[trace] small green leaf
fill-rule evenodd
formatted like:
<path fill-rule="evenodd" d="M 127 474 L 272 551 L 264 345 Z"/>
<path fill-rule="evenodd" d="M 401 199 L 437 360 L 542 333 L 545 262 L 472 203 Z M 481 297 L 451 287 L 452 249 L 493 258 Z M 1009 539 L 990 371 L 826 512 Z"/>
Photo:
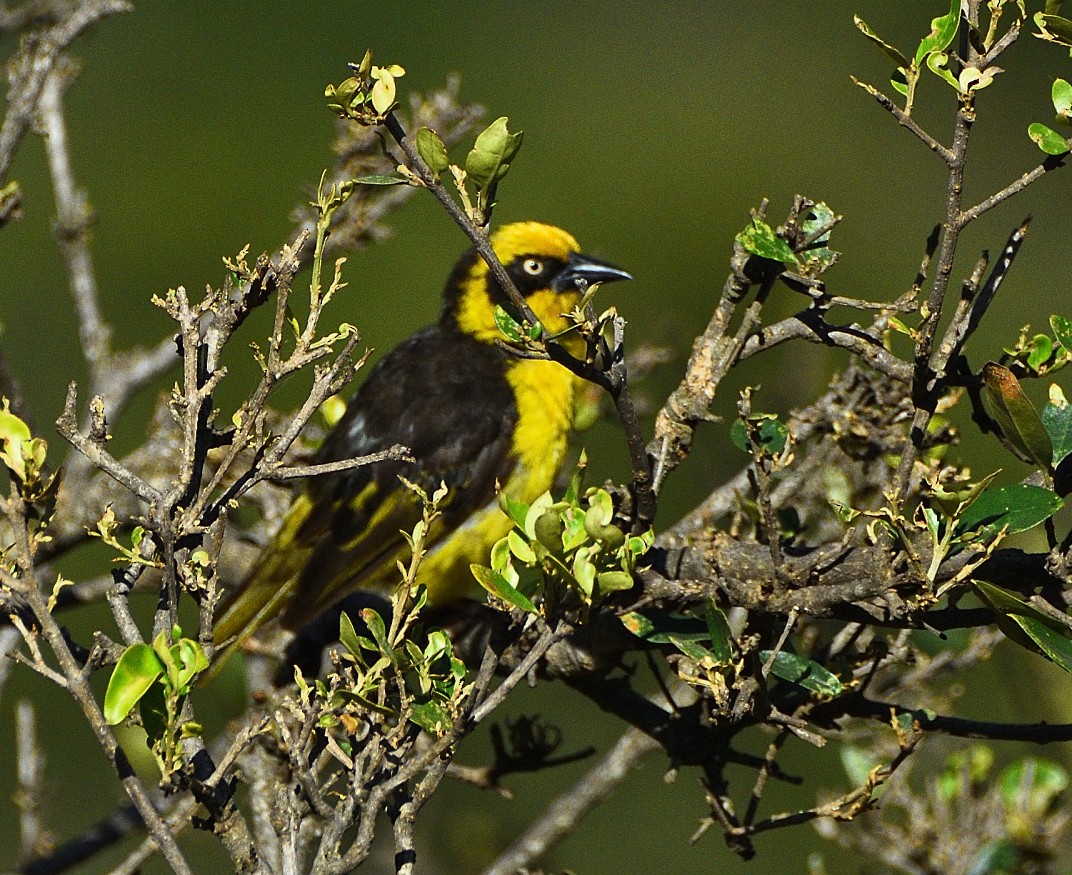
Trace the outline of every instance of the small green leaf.
<path fill-rule="evenodd" d="M 198 642 L 188 638 L 181 638 L 171 647 L 172 663 L 178 667 L 172 686 L 179 695 L 187 695 L 191 683 L 195 677 L 208 668 L 209 664 L 206 654 Z"/>
<path fill-rule="evenodd" d="M 711 651 L 719 665 L 728 664 L 732 658 L 732 632 L 729 626 L 728 621 L 723 611 L 714 602 L 709 602 L 706 609 L 705 618 L 710 639 Z"/>
<path fill-rule="evenodd" d="M 981 394 L 987 413 L 996 421 L 1009 441 L 1042 469 L 1048 470 L 1052 462 L 1052 445 L 1040 418 L 1012 372 L 1000 364 L 989 362 L 982 367 L 983 387 Z"/>
<path fill-rule="evenodd" d="M 982 529 L 987 537 L 1007 527 L 1010 534 L 1029 530 L 1048 519 L 1064 505 L 1062 499 L 1049 489 L 1029 484 L 1015 484 L 1008 486 L 985 490 L 964 512 L 957 523 L 957 533 L 965 534 Z"/>
<path fill-rule="evenodd" d="M 355 178 L 354 182 L 360 184 L 384 186 L 403 184 L 407 184 L 409 180 L 403 177 L 395 175 L 389 175 L 374 174 L 370 175 L 365 175 Z"/>
<path fill-rule="evenodd" d="M 538 611 L 534 604 L 523 594 L 515 588 L 501 575 L 489 568 L 475 564 L 471 564 L 470 569 L 478 583 L 492 595 L 507 603 L 528 613 L 536 614 Z"/>
<path fill-rule="evenodd" d="M 615 591 L 624 591 L 632 589 L 634 582 L 632 576 L 622 571 L 606 571 L 598 574 L 597 579 L 598 591 L 600 595 Z"/>
<path fill-rule="evenodd" d="M 1031 140 L 1035 142 L 1044 153 L 1056 156 L 1063 155 L 1071 150 L 1065 137 L 1043 124 L 1035 122 L 1028 125 L 1028 134 Z"/>
<path fill-rule="evenodd" d="M 416 147 L 421 157 L 432 171 L 438 176 L 449 169 L 449 157 L 445 146 L 438 134 L 426 127 L 422 127 L 417 130 L 414 138 Z"/>
<path fill-rule="evenodd" d="M 164 672 L 164 665 L 150 645 L 143 643 L 137 643 L 130 646 L 123 652 L 114 668 L 106 690 L 103 710 L 106 721 L 110 725 L 116 725 L 122 722 L 137 703 Z"/>
<path fill-rule="evenodd" d="M 554 554 L 561 554 L 563 550 L 562 537 L 565 527 L 561 513 L 553 507 L 546 510 L 534 520 L 534 531 L 536 540 Z"/>
<path fill-rule="evenodd" d="M 1065 398 L 1059 387 L 1055 384 L 1050 387 L 1050 398 L 1042 413 L 1042 421 L 1053 446 L 1053 465 L 1055 469 L 1072 451 L 1072 407 Z"/>
<path fill-rule="evenodd" d="M 782 679 L 827 696 L 837 696 L 843 692 L 843 686 L 837 677 L 821 665 L 803 657 L 784 651 L 778 651 L 771 667 L 771 673 Z M 771 651 L 766 650 L 759 653 L 760 660 L 765 664 L 771 658 Z"/>
<path fill-rule="evenodd" d="M 798 266 L 799 262 L 797 257 L 787 243 L 776 235 L 773 229 L 765 222 L 758 218 L 753 218 L 751 226 L 747 227 L 736 236 L 736 241 L 747 252 L 753 255 L 770 260 Z"/>
<path fill-rule="evenodd" d="M 652 610 L 645 614 L 630 612 L 621 615 L 620 619 L 631 633 L 651 643 L 658 644 L 671 643 L 671 639 L 689 641 L 709 641 L 709 635 L 705 623 L 692 617 L 661 611 Z"/>
<path fill-rule="evenodd" d="M 947 66 L 949 59 L 948 54 L 944 52 L 934 52 L 926 55 L 926 64 L 929 69 L 945 81 L 958 92 L 962 91 L 961 85 L 948 68 Z"/>
<path fill-rule="evenodd" d="M 1056 315 L 1051 315 L 1050 320 L 1050 325 L 1055 337 L 1058 341 L 1068 352 L 1072 353 L 1072 321 L 1062 316 Z"/>
<path fill-rule="evenodd" d="M 438 735 L 451 726 L 452 721 L 448 712 L 437 702 L 433 698 L 422 702 L 412 702 L 410 706 L 410 718 L 422 729 L 431 734 Z"/>
<path fill-rule="evenodd" d="M 339 640 L 355 659 L 362 660 L 362 640 L 366 640 L 357 635 L 354 625 L 345 610 L 340 616 Z"/>
<path fill-rule="evenodd" d="M 1034 337 L 1030 343 L 1030 351 L 1028 355 L 1027 362 L 1028 366 L 1033 370 L 1038 372 L 1039 368 L 1049 360 L 1053 353 L 1053 343 L 1050 337 L 1044 334 L 1039 334 Z"/>
<path fill-rule="evenodd" d="M 695 640 L 684 639 L 671 635 L 668 641 L 690 659 L 702 666 L 708 668 L 714 668 L 719 664 L 714 654 Z"/>
<path fill-rule="evenodd" d="M 500 117 L 485 129 L 476 139 L 473 147 L 466 159 L 466 174 L 479 189 L 487 189 L 492 183 L 500 181 L 506 174 L 512 161 L 521 145 L 523 132 L 511 133 L 508 129 L 508 117 Z"/>
<path fill-rule="evenodd" d="M 524 530 L 527 516 L 529 511 L 529 505 L 524 502 L 515 500 L 511 498 L 504 492 L 500 491 L 498 495 L 499 506 L 502 510 L 520 529 Z"/>
<path fill-rule="evenodd" d="M 589 505 L 584 516 L 584 527 L 589 536 L 611 551 L 616 550 L 625 543 L 625 533 L 611 523 L 614 513 L 613 501 L 609 493 L 602 489 L 598 489 L 593 491 L 589 499 Z"/>
<path fill-rule="evenodd" d="M 507 537 L 507 543 L 511 552 L 518 560 L 527 565 L 534 565 L 537 560 L 536 555 L 532 548 L 524 539 L 516 529 L 511 529 Z"/>
<path fill-rule="evenodd" d="M 502 306 L 497 304 L 494 309 L 494 320 L 497 327 L 501 334 L 513 343 L 520 344 L 524 343 L 525 337 L 520 323 L 511 316 Z"/>
<path fill-rule="evenodd" d="M 1072 641 L 1067 636 L 1069 631 L 1066 627 L 1062 632 L 1053 629 L 1038 619 L 1028 616 L 1015 614 L 1011 617 L 1035 643 L 1047 658 L 1066 671 L 1072 673 Z"/>
<path fill-rule="evenodd" d="M 900 67 L 908 67 L 910 62 L 898 49 L 881 39 L 858 15 L 854 15 L 854 23 L 858 30 L 869 40 L 873 43 L 889 57 Z"/>
<path fill-rule="evenodd" d="M 0 461 L 14 474 L 21 480 L 26 480 L 26 464 L 23 449 L 24 444 L 32 439 L 32 435 L 26 423 L 8 409 L 9 404 L 8 399 L 4 397 L 0 414 Z"/>
<path fill-rule="evenodd" d="M 915 56 L 915 64 L 918 68 L 926 56 L 935 52 L 943 52 L 952 42 L 959 26 L 961 0 L 950 0 L 949 12 L 945 15 L 932 19 L 931 26 L 931 32 L 921 41 Z"/>
<path fill-rule="evenodd" d="M 983 581 L 973 581 L 974 588 L 981 598 L 995 613 L 997 625 L 1006 636 L 1027 649 L 1040 653 L 1068 672 L 1072 671 L 1072 630 L 1056 619 L 1048 616 L 1010 592 Z"/>
<path fill-rule="evenodd" d="M 787 444 L 789 432 L 787 427 L 778 420 L 776 414 L 753 414 L 748 419 L 748 426 L 742 419 L 738 419 L 731 425 L 730 436 L 731 443 L 746 453 L 751 453 L 751 444 L 749 440 L 749 426 L 751 426 L 760 448 L 773 456 L 783 452 Z"/>
<path fill-rule="evenodd" d="M 1057 78 L 1054 83 L 1051 90 L 1052 102 L 1058 116 L 1067 121 L 1072 115 L 1072 84 L 1063 79 Z"/>
<path fill-rule="evenodd" d="M 646 639 L 649 635 L 653 633 L 655 628 L 654 623 L 641 613 L 633 611 L 622 614 L 619 618 L 627 630 L 637 637 Z"/>
<path fill-rule="evenodd" d="M 360 613 L 363 620 L 369 629 L 381 653 L 390 659 L 393 663 L 397 663 L 397 655 L 387 638 L 387 631 L 383 620 L 373 608 L 363 608 Z"/>
<path fill-rule="evenodd" d="M 1046 12 L 1036 12 L 1033 19 L 1040 29 L 1040 33 L 1036 34 L 1039 38 L 1072 48 L 1072 21 L 1059 15 Z"/>

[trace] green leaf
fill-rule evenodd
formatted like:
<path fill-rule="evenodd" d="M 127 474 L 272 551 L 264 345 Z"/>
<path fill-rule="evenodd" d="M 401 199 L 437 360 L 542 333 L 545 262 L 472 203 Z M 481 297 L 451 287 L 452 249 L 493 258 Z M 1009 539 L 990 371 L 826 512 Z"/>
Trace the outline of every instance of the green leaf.
<path fill-rule="evenodd" d="M 444 143 L 436 133 L 427 127 L 422 127 L 417 130 L 414 138 L 417 151 L 428 166 L 437 176 L 447 171 L 449 167 L 449 157 Z"/>
<path fill-rule="evenodd" d="M 929 69 L 945 81 L 958 92 L 962 91 L 961 85 L 948 68 L 947 66 L 949 58 L 945 52 L 934 52 L 926 55 L 926 64 Z"/>
<path fill-rule="evenodd" d="M 403 184 L 407 184 L 409 180 L 403 177 L 395 175 L 387 175 L 374 174 L 370 175 L 365 175 L 355 178 L 354 182 L 360 184 L 384 186 Z"/>
<path fill-rule="evenodd" d="M 1000 364 L 989 362 L 982 367 L 983 387 L 981 394 L 987 413 L 998 423 L 1007 439 L 1030 459 L 1046 471 L 1051 467 L 1053 452 L 1049 437 L 1037 413 L 1012 372 Z"/>
<path fill-rule="evenodd" d="M 949 12 L 945 15 L 932 19 L 931 26 L 931 32 L 921 41 L 915 56 L 915 64 L 918 68 L 926 56 L 935 52 L 943 52 L 952 42 L 956 34 L 960 20 L 960 6 L 961 0 L 950 0 Z"/>
<path fill-rule="evenodd" d="M 707 668 L 714 668 L 719 664 L 714 654 L 695 640 L 683 639 L 672 635 L 668 637 L 670 643 L 691 660 Z"/>
<path fill-rule="evenodd" d="M 170 649 L 173 663 L 177 668 L 172 684 L 175 691 L 180 695 L 184 695 L 189 692 L 190 685 L 195 677 L 208 668 L 209 662 L 203 649 L 198 642 L 188 638 L 180 638 Z"/>
<path fill-rule="evenodd" d="M 1072 451 L 1072 407 L 1065 398 L 1059 387 L 1054 384 L 1050 390 L 1050 400 L 1043 409 L 1042 416 L 1042 421 L 1053 446 L 1053 465 L 1055 469 Z"/>
<path fill-rule="evenodd" d="M 1006 636 L 1027 649 L 1040 653 L 1068 672 L 1072 672 L 1072 630 L 1056 619 L 1048 616 L 1010 592 L 983 581 L 973 581 L 974 588 L 981 598 L 995 613 L 997 625 Z"/>
<path fill-rule="evenodd" d="M 1040 29 L 1039 38 L 1072 48 L 1072 21 L 1059 15 L 1046 12 L 1037 12 L 1034 16 L 1034 21 Z"/>
<path fill-rule="evenodd" d="M 363 620 L 369 629 L 381 653 L 397 665 L 397 655 L 387 638 L 387 631 L 383 620 L 373 608 L 363 608 L 360 613 Z"/>
<path fill-rule="evenodd" d="M 529 505 L 524 502 L 515 500 L 511 498 L 504 492 L 500 491 L 498 495 L 499 505 L 502 510 L 520 529 L 524 530 L 527 516 L 529 511 Z"/>
<path fill-rule="evenodd" d="M 143 643 L 137 643 L 130 646 L 123 652 L 114 668 L 106 690 L 103 710 L 106 721 L 109 725 L 116 725 L 122 722 L 137 703 L 164 672 L 164 665 L 150 645 Z"/>
<path fill-rule="evenodd" d="M 362 660 L 362 640 L 368 641 L 357 635 L 354 625 L 345 610 L 340 616 L 339 640 L 354 658 L 358 660 Z"/>
<path fill-rule="evenodd" d="M 777 455 L 784 451 L 788 440 L 789 431 L 787 427 L 778 420 L 776 414 L 755 414 L 748 417 L 749 424 L 752 428 L 760 448 L 772 455 Z M 745 422 L 739 418 L 731 425 L 730 438 L 732 444 L 747 453 L 751 453 L 751 444 L 749 440 L 749 429 Z"/>
<path fill-rule="evenodd" d="M 1053 105 L 1058 116 L 1067 122 L 1072 115 L 1072 84 L 1062 78 L 1057 78 L 1054 82 L 1051 90 L 1051 94 Z"/>
<path fill-rule="evenodd" d="M 822 228 L 829 229 L 812 241 L 805 250 L 800 253 L 799 258 L 804 260 L 812 271 L 818 268 L 818 272 L 825 272 L 839 259 L 840 253 L 829 248 L 825 245 L 830 241 L 832 230 L 831 224 L 837 217 L 833 210 L 824 202 L 818 202 L 811 208 L 806 217 L 801 223 L 801 229 L 804 235 L 810 237 Z"/>
<path fill-rule="evenodd" d="M 563 552 L 562 535 L 565 529 L 565 525 L 561 513 L 553 507 L 546 510 L 535 519 L 533 526 L 536 540 L 551 552 L 557 555 Z"/>
<path fill-rule="evenodd" d="M 448 712 L 437 702 L 433 699 L 421 702 L 412 702 L 410 706 L 410 718 L 422 729 L 431 734 L 437 735 L 452 725 L 452 721 Z"/>
<path fill-rule="evenodd" d="M 736 236 L 736 240 L 747 253 L 774 261 L 798 266 L 799 262 L 796 255 L 785 241 L 778 237 L 770 226 L 759 218 L 753 218 L 751 226 L 747 227 Z"/>
<path fill-rule="evenodd" d="M 1007 525 L 1009 534 L 1028 530 L 1047 520 L 1063 506 L 1063 500 L 1049 489 L 1029 484 L 1015 484 L 1008 486 L 986 490 L 964 511 L 957 524 L 957 532 L 963 534 L 983 529 L 987 535 L 995 534 Z"/>
<path fill-rule="evenodd" d="M 1051 315 L 1049 322 L 1055 337 L 1064 349 L 1072 354 L 1072 321 L 1062 316 L 1056 315 Z"/>
<path fill-rule="evenodd" d="M 632 589 L 634 585 L 634 580 L 632 576 L 622 571 L 608 571 L 604 572 L 600 572 L 597 576 L 598 591 L 600 595 L 615 591 L 624 591 Z"/>
<path fill-rule="evenodd" d="M 654 623 L 646 616 L 638 612 L 633 611 L 622 614 L 619 619 L 628 631 L 637 637 L 647 639 L 649 635 L 653 633 L 655 629 Z"/>
<path fill-rule="evenodd" d="M 612 498 L 606 490 L 596 489 L 589 498 L 589 505 L 584 516 L 584 528 L 588 535 L 610 551 L 617 550 L 625 541 L 625 534 L 618 528 L 610 523 L 614 515 L 614 510 Z"/>
<path fill-rule="evenodd" d="M 837 677 L 821 665 L 803 657 L 784 651 L 778 651 L 771 667 L 771 673 L 782 679 L 827 696 L 836 696 L 841 694 L 844 688 Z M 771 658 L 771 651 L 766 650 L 759 653 L 760 661 L 765 664 Z"/>
<path fill-rule="evenodd" d="M 908 67 L 910 62 L 898 49 L 881 39 L 858 15 L 854 15 L 854 23 L 858 30 L 869 40 L 873 43 L 897 64 L 901 67 Z"/>
<path fill-rule="evenodd" d="M 494 320 L 497 327 L 501 334 L 513 343 L 520 344 L 524 343 L 525 337 L 520 323 L 516 320 L 500 305 L 496 304 L 494 310 Z"/>
<path fill-rule="evenodd" d="M 537 561 L 536 555 L 532 548 L 525 540 L 516 528 L 510 530 L 506 540 L 510 551 L 518 560 L 527 565 L 535 565 Z"/>
<path fill-rule="evenodd" d="M 0 461 L 14 474 L 21 480 L 26 480 L 26 470 L 25 457 L 22 450 L 25 443 L 32 439 L 31 433 L 25 422 L 8 410 L 8 399 L 4 398 L 0 415 Z"/>
<path fill-rule="evenodd" d="M 489 568 L 475 564 L 471 564 L 470 568 L 475 578 L 482 587 L 494 596 L 507 603 L 528 613 L 536 614 L 538 611 L 533 602 L 515 588 L 501 575 Z"/>
<path fill-rule="evenodd" d="M 1070 151 L 1068 143 L 1061 134 L 1038 122 L 1033 122 L 1028 127 L 1028 134 L 1031 140 L 1035 142 L 1044 153 L 1056 156 L 1062 155 Z"/>
<path fill-rule="evenodd" d="M 1072 641 L 1067 636 L 1071 630 L 1065 628 L 1061 631 L 1054 630 L 1037 618 L 1016 614 L 1010 618 L 1018 624 L 1042 651 L 1044 655 L 1057 665 L 1066 671 L 1072 673 Z"/>
<path fill-rule="evenodd" d="M 523 132 L 512 133 L 507 129 L 508 117 L 500 117 L 485 129 L 476 139 L 473 147 L 466 159 L 466 174 L 479 189 L 486 189 L 494 182 L 500 181 L 506 174 L 513 159 L 521 145 Z"/>
<path fill-rule="evenodd" d="M 654 644 L 663 644 L 672 643 L 672 639 L 678 641 L 708 641 L 709 635 L 705 623 L 692 617 L 661 611 L 649 611 L 648 613 L 630 612 L 622 615 L 620 619 L 629 631 L 636 636 Z"/>
<path fill-rule="evenodd" d="M 1053 343 L 1050 337 L 1044 334 L 1039 334 L 1034 337 L 1030 343 L 1030 351 L 1028 355 L 1027 362 L 1028 366 L 1033 370 L 1038 372 L 1039 368 L 1049 360 L 1053 353 Z"/>
<path fill-rule="evenodd" d="M 728 664 L 732 658 L 732 633 L 724 612 L 714 602 L 709 602 L 706 608 L 705 619 L 710 639 L 711 651 L 719 665 Z"/>

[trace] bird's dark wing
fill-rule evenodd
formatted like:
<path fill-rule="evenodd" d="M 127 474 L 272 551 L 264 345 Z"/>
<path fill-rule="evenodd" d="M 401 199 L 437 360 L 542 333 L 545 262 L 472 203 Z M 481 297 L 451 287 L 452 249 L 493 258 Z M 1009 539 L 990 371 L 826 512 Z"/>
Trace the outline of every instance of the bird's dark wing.
<path fill-rule="evenodd" d="M 316 461 L 336 461 L 385 450 L 395 445 L 407 446 L 415 462 L 384 462 L 313 479 L 308 490 L 309 506 L 286 551 L 308 551 L 282 622 L 294 629 L 355 589 L 395 579 L 395 562 L 406 550 L 402 531 L 409 532 L 422 515 L 420 498 L 399 480 L 402 476 L 431 494 L 443 482 L 450 488 L 439 525 L 432 531 L 432 538 L 445 538 L 475 510 L 493 500 L 496 481 L 505 481 L 513 466 L 511 447 L 517 414 L 512 392 L 505 378 L 504 352 L 453 330 L 434 325 L 412 336 L 382 359 L 351 399 L 346 412 L 326 440 Z"/>

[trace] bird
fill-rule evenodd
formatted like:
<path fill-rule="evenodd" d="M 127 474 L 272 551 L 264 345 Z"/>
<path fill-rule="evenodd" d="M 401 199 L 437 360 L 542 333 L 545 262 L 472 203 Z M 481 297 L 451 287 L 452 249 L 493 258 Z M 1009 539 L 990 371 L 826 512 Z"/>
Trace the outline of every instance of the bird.
<path fill-rule="evenodd" d="M 520 321 L 510 300 L 474 246 L 461 257 L 447 278 L 438 322 L 411 335 L 377 362 L 321 445 L 315 463 L 344 460 L 404 445 L 412 460 L 392 460 L 310 478 L 246 579 L 224 604 L 213 631 L 216 645 L 228 653 L 274 617 L 285 630 L 296 631 L 349 595 L 363 589 L 389 591 L 400 579 L 397 563 L 410 555 L 405 536 L 422 517 L 422 499 L 404 480 L 432 493 L 444 483 L 448 489 L 439 517 L 428 534 L 417 581 L 426 584 L 429 607 L 457 602 L 475 589 L 470 564 L 486 564 L 491 548 L 513 525 L 498 505 L 498 489 L 511 499 L 530 503 L 552 486 L 566 455 L 580 379 L 558 362 L 519 355 L 504 347 L 495 316 L 497 305 Z M 574 236 L 556 226 L 530 221 L 505 224 L 489 234 L 490 245 L 531 310 L 553 336 L 572 325 L 567 317 L 590 285 L 633 278 L 627 271 L 582 253 Z"/>

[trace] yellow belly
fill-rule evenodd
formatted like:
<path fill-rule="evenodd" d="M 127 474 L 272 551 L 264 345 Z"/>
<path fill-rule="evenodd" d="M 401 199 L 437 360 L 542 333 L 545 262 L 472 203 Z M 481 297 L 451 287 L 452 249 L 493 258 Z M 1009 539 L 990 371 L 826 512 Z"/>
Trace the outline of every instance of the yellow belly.
<path fill-rule="evenodd" d="M 519 359 L 511 364 L 507 378 L 514 392 L 518 410 L 518 418 L 512 444 L 512 453 L 517 461 L 502 490 L 512 499 L 530 503 L 552 486 L 564 460 L 573 419 L 577 378 L 562 366 L 552 362 Z M 508 533 L 513 524 L 493 501 L 471 515 L 469 519 L 429 552 L 422 565 L 419 578 L 429 585 L 429 604 L 443 604 L 459 599 L 474 589 L 476 585 L 470 570 L 470 564 L 488 564 L 491 547 Z"/>

